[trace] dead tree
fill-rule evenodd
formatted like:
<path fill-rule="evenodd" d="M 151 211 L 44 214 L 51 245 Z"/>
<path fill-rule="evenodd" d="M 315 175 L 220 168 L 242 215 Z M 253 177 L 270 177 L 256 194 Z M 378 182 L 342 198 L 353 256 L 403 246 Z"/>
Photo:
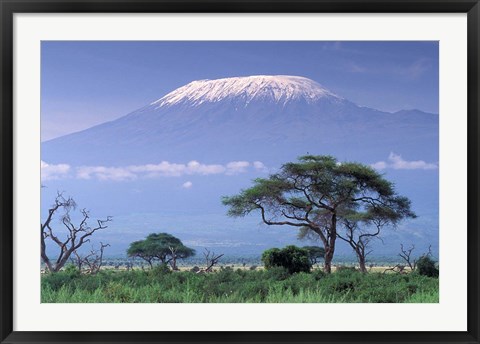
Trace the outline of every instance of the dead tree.
<path fill-rule="evenodd" d="M 225 254 L 221 254 L 216 256 L 214 252 L 210 252 L 207 248 L 203 254 L 205 258 L 206 264 L 206 268 L 204 269 L 200 269 L 197 273 L 213 272 L 213 268 L 218 262 L 218 260 Z"/>
<path fill-rule="evenodd" d="M 401 274 L 405 274 L 405 266 L 400 264 L 398 264 L 393 267 L 385 269 L 383 272 L 384 274 L 388 271 L 396 272 L 397 273 Z"/>
<path fill-rule="evenodd" d="M 92 245 L 92 250 L 86 256 L 82 256 L 75 250 L 73 253 L 74 258 L 70 258 L 71 262 L 76 266 L 79 271 L 82 271 L 83 267 L 86 266 L 88 267 L 85 272 L 89 274 L 96 274 L 100 269 L 103 264 L 103 257 L 104 249 L 111 245 L 107 244 L 103 244 L 101 241 L 99 250 L 95 250 Z"/>
<path fill-rule="evenodd" d="M 429 245 L 428 252 L 424 253 L 419 257 L 417 258 L 413 258 L 412 255 L 413 250 L 414 251 L 415 247 L 412 243 L 411 247 L 408 249 L 404 249 L 403 244 L 400 245 L 401 250 L 401 254 L 400 252 L 399 255 L 407 264 L 410 267 L 411 271 L 415 271 L 417 265 L 418 259 L 419 259 L 423 257 L 431 257 L 432 255 L 432 245 Z"/>
<path fill-rule="evenodd" d="M 357 222 L 345 219 L 342 221 L 346 231 L 344 236 L 337 232 L 337 236 L 342 240 L 348 243 L 354 251 L 357 257 L 359 264 L 359 268 L 362 273 L 367 273 L 366 262 L 366 257 L 373 251 L 368 248 L 372 238 L 380 233 L 380 229 L 375 233 L 367 233 L 361 231 Z"/>
<path fill-rule="evenodd" d="M 79 271 L 82 271 L 84 262 L 84 257 L 83 257 L 76 251 L 73 252 L 73 257 L 70 257 L 70 260 L 73 265 L 76 266 Z"/>
<path fill-rule="evenodd" d="M 417 259 L 416 259 L 411 256 L 413 251 L 414 251 L 415 247 L 412 243 L 411 247 L 408 249 L 404 249 L 404 247 L 402 243 L 400 246 L 401 250 L 401 254 L 400 252 L 399 255 L 407 264 L 411 270 L 412 271 L 414 271 L 416 267 Z"/>
<path fill-rule="evenodd" d="M 97 251 L 93 249 L 92 250 L 89 255 L 87 255 L 84 259 L 85 265 L 87 265 L 88 269 L 87 273 L 91 274 L 95 274 L 99 272 L 101 267 L 103 263 L 103 258 L 104 250 L 105 248 L 111 246 L 108 244 L 104 244 L 100 241 L 100 249 Z"/>
<path fill-rule="evenodd" d="M 356 254 L 359 264 L 359 268 L 362 273 L 367 273 L 366 260 L 367 256 L 373 251 L 370 247 L 371 241 L 376 238 L 383 242 L 383 241 L 379 235 L 383 227 L 389 223 L 390 219 L 379 217 L 372 217 L 364 219 L 350 219 L 346 217 L 341 220 L 341 223 L 346 231 L 344 235 L 337 231 L 337 237 L 349 244 Z M 363 228 L 361 228 L 361 220 L 363 223 Z M 369 227 L 374 229 L 369 231 Z"/>
<path fill-rule="evenodd" d="M 65 264 L 74 252 L 79 249 L 82 245 L 90 241 L 89 237 L 99 230 L 107 228 L 106 223 L 110 222 L 112 217 L 108 217 L 104 220 L 97 220 L 96 226 L 92 227 L 88 225 L 89 213 L 86 209 L 81 209 L 81 219 L 78 225 L 74 224 L 70 216 L 70 212 L 76 208 L 76 203 L 71 197 L 65 198 L 62 193 L 58 193 L 53 206 L 49 209 L 47 218 L 44 223 L 41 223 L 41 257 L 47 268 L 51 272 L 58 272 Z M 66 230 L 66 238 L 62 240 L 52 227 L 52 220 L 62 210 L 61 221 Z M 47 255 L 46 250 L 46 239 L 50 238 L 54 243 L 58 246 L 60 250 L 56 259 L 51 260 Z"/>
<path fill-rule="evenodd" d="M 86 264 L 86 260 L 90 258 L 91 256 L 95 254 L 95 252 L 92 247 L 92 251 L 89 254 L 85 256 L 81 256 L 77 251 L 74 251 L 72 257 L 70 257 L 70 261 L 75 265 L 80 272 L 82 271 L 85 264 Z"/>

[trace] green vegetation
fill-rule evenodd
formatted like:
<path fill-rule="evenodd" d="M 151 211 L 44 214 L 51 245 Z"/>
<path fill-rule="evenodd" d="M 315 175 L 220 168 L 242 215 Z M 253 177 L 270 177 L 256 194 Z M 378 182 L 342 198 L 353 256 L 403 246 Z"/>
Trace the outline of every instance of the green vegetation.
<path fill-rule="evenodd" d="M 314 265 L 318 263 L 321 259 L 324 259 L 325 254 L 325 250 L 323 247 L 315 246 L 304 246 L 303 249 L 307 251 L 309 259 L 310 259 L 312 265 Z"/>
<path fill-rule="evenodd" d="M 295 246 L 291 245 L 282 249 L 274 248 L 264 251 L 262 255 L 262 261 L 266 269 L 270 269 L 274 267 L 282 267 L 286 269 L 289 274 L 300 272 L 310 272 L 312 264 L 309 258 L 309 252 L 305 249 L 299 248 Z"/>
<path fill-rule="evenodd" d="M 232 217 L 243 217 L 252 213 L 257 213 L 265 224 L 275 226 L 289 226 L 300 231 L 301 236 L 310 236 L 321 241 L 325 251 L 324 258 L 324 272 L 330 273 L 335 250 L 336 239 L 340 238 L 348 242 L 357 256 L 362 272 L 367 273 L 365 264 L 366 256 L 372 251 L 367 248 L 371 239 L 377 237 L 386 225 L 393 227 L 403 219 L 417 217 L 410 208 L 411 204 L 409 199 L 397 194 L 393 183 L 387 180 L 370 166 L 353 162 L 340 162 L 331 156 L 321 156 L 307 155 L 299 158 L 297 162 L 290 162 L 283 165 L 279 172 L 268 177 L 255 179 L 252 187 L 248 188 L 233 196 L 223 198 L 223 204 L 229 207 L 228 215 Z"/>
<path fill-rule="evenodd" d="M 228 216 L 243 217 L 255 211 L 266 225 L 289 226 L 299 231 L 299 237 L 317 240 L 324 247 L 316 246 L 273 248 L 264 251 L 261 260 L 265 269 L 259 269 L 242 258 L 242 270 L 223 266 L 218 269 L 219 261 L 224 255 L 204 250 L 202 268 L 194 266 L 180 272 L 179 261 L 194 257 L 196 251 L 184 245 L 181 240 L 168 233 L 152 233 L 143 240 L 132 242 L 127 251 L 128 260 L 122 263 L 128 270 L 121 270 L 119 261 L 114 266 L 114 270 L 102 269 L 103 249 L 110 245 L 101 243 L 100 255 L 94 250 L 83 257 L 76 251 L 95 231 L 106 228 L 109 217 L 93 228 L 87 226 L 88 213 L 84 210 L 81 225 L 78 229 L 69 222 L 69 212 L 75 205 L 72 199 L 65 199 L 59 194 L 47 220 L 42 226 L 42 258 L 48 273 L 42 276 L 42 303 L 275 303 L 435 303 L 439 301 L 438 266 L 431 257 L 431 249 L 417 259 L 413 255 L 414 245 L 407 249 L 402 246 L 400 256 L 408 266 L 399 264 L 380 272 L 367 267 L 367 257 L 372 251 L 370 245 L 373 239 L 379 238 L 384 227 L 394 227 L 403 219 L 416 217 L 410 207 L 410 200 L 397 194 L 393 184 L 369 166 L 351 162 L 339 162 L 332 156 L 301 156 L 298 162 L 284 164 L 279 172 L 264 179 L 256 179 L 253 186 L 232 197 L 223 197 L 223 203 L 229 207 Z M 358 267 L 332 267 L 337 238 L 346 242 L 354 252 L 358 262 Z M 63 222 L 71 231 L 65 243 L 55 236 L 50 224 L 57 209 L 63 209 L 66 217 Z M 55 265 L 45 255 L 45 239 L 51 239 L 62 248 Z M 134 258 L 140 258 L 142 269 L 134 268 Z M 311 269 L 323 259 L 323 270 Z M 69 258 L 76 264 L 63 267 Z M 83 235 L 77 244 L 77 235 Z M 143 261 L 150 267 L 145 269 Z"/>
<path fill-rule="evenodd" d="M 404 303 L 435 303 L 439 301 L 438 278 L 423 276 L 417 273 L 400 274 L 390 273 L 360 273 L 356 270 L 346 269 L 327 274 L 320 270 L 314 270 L 310 273 L 298 273 L 290 274 L 284 268 L 276 267 L 266 270 L 236 270 L 225 268 L 215 272 L 201 274 L 188 271 L 174 272 L 162 265 L 151 270 L 139 270 L 123 271 L 103 270 L 94 275 L 79 274 L 73 267 L 54 274 L 42 275 L 42 290 L 41 295 L 43 303 L 216 303 L 351 303 Z"/>
<path fill-rule="evenodd" d="M 432 277 L 438 277 L 439 275 L 439 269 L 435 266 L 435 262 L 427 255 L 422 255 L 418 260 L 416 264 L 416 268 L 419 274 L 422 275 Z"/>
<path fill-rule="evenodd" d="M 137 257 L 147 261 L 151 268 L 155 259 L 159 260 L 163 264 L 170 264 L 173 270 L 177 270 L 177 259 L 184 259 L 192 256 L 195 254 L 195 250 L 185 246 L 181 241 L 181 240 L 168 233 L 152 233 L 144 240 L 132 242 L 127 252 L 127 255 L 134 258 Z"/>

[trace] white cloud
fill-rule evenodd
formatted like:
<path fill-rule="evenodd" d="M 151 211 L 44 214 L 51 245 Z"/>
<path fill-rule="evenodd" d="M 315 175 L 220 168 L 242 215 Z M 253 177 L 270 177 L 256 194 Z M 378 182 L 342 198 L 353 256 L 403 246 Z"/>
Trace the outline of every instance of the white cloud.
<path fill-rule="evenodd" d="M 226 166 L 226 174 L 228 175 L 232 175 L 241 173 L 245 173 L 250 165 L 250 163 L 246 161 L 235 161 L 228 163 Z"/>
<path fill-rule="evenodd" d="M 87 166 L 79 167 L 77 170 L 77 178 L 82 179 L 90 179 L 94 178 L 102 180 L 111 180 L 116 181 L 133 180 L 142 177 L 152 178 L 157 177 L 178 177 L 184 175 L 191 175 L 195 174 L 204 175 L 225 173 L 224 172 L 228 169 L 221 165 L 210 165 L 202 164 L 197 161 L 191 161 L 186 164 L 171 163 L 167 161 L 163 161 L 158 164 L 132 165 L 124 167 Z"/>
<path fill-rule="evenodd" d="M 190 181 L 188 181 L 182 184 L 182 188 L 189 189 L 193 186 L 193 183 Z"/>
<path fill-rule="evenodd" d="M 58 179 L 63 178 L 67 176 L 70 170 L 70 165 L 66 164 L 49 164 L 43 161 L 41 161 L 41 179 L 42 181 Z"/>
<path fill-rule="evenodd" d="M 218 174 L 222 173 L 226 171 L 226 169 L 224 166 L 215 164 L 211 165 L 200 164 L 199 162 L 195 161 L 190 161 L 187 165 L 187 174 L 200 174 L 205 175 L 214 174 Z"/>
<path fill-rule="evenodd" d="M 163 161 L 157 164 L 152 164 L 121 166 L 82 166 L 75 168 L 75 178 L 86 180 L 95 179 L 104 181 L 108 180 L 113 181 L 129 181 L 141 178 L 174 177 L 178 177 L 188 175 L 216 175 L 221 174 L 230 175 L 234 175 L 248 172 L 250 165 L 257 171 L 267 172 L 268 170 L 262 162 L 258 161 L 251 163 L 247 161 L 233 161 L 224 165 L 218 164 L 205 164 L 193 160 L 185 164 L 173 163 L 167 161 Z M 64 164 L 54 165 L 50 165 L 42 161 L 42 180 L 65 178 L 72 169 L 70 165 Z M 191 187 L 184 184 L 182 187 Z"/>
<path fill-rule="evenodd" d="M 265 164 L 260 161 L 254 161 L 253 164 L 254 168 L 258 171 L 263 172 L 268 172 L 268 168 L 265 165 Z"/>
<path fill-rule="evenodd" d="M 133 180 L 137 178 L 136 174 L 126 168 L 116 167 L 92 166 L 85 166 L 77 168 L 77 178 L 82 179 L 90 179 L 95 178 L 101 180 L 111 180 L 116 181 Z"/>
<path fill-rule="evenodd" d="M 380 170 L 388 168 L 400 170 L 412 170 L 417 169 L 428 170 L 437 169 L 438 165 L 434 163 L 428 163 L 422 160 L 409 161 L 405 160 L 399 155 L 391 152 L 388 158 L 388 162 L 382 161 L 377 162 L 371 165 L 374 168 Z"/>
<path fill-rule="evenodd" d="M 387 164 L 385 161 L 380 161 L 378 162 L 377 162 L 371 165 L 374 168 L 380 170 L 386 169 L 388 165 Z"/>
<path fill-rule="evenodd" d="M 171 163 L 163 160 L 160 164 L 156 164 L 138 165 L 125 167 L 130 171 L 136 173 L 146 173 L 148 177 L 165 176 L 177 176 L 197 174 L 205 175 L 214 174 L 219 174 L 225 172 L 226 168 L 221 165 L 210 165 L 202 164 L 197 161 L 193 160 L 185 164 L 181 164 Z"/>
<path fill-rule="evenodd" d="M 181 176 L 185 171 L 186 166 L 183 164 L 170 163 L 166 161 L 162 161 L 161 163 L 157 164 L 135 165 L 124 167 L 124 169 L 136 174 L 146 174 L 150 176 L 158 176 L 156 175 L 165 176 Z"/>

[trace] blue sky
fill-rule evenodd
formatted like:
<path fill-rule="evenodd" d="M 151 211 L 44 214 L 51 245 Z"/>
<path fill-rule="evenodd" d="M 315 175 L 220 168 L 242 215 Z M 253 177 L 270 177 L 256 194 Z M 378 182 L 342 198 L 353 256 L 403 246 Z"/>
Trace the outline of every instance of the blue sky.
<path fill-rule="evenodd" d="M 42 46 L 41 109 L 42 141 L 87 128 L 120 117 L 157 99 L 169 92 L 193 80 L 264 74 L 298 75 L 313 79 L 332 91 L 360 105 L 393 112 L 403 109 L 417 109 L 438 114 L 438 42 L 207 42 L 83 42 L 43 41 Z"/>

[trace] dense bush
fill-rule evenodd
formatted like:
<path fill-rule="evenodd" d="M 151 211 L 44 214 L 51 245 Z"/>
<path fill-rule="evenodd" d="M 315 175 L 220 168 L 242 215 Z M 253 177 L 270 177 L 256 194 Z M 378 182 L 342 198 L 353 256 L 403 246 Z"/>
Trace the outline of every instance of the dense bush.
<path fill-rule="evenodd" d="M 420 257 L 417 262 L 416 268 L 419 274 L 422 275 L 430 277 L 438 277 L 439 275 L 439 270 L 435 265 L 435 263 L 429 256 L 425 255 L 421 257 Z"/>
<path fill-rule="evenodd" d="M 172 271 L 166 263 L 161 263 L 163 264 L 159 264 L 153 267 L 153 269 L 149 270 L 149 273 L 153 275 L 158 275 L 160 276 L 171 273 Z"/>
<path fill-rule="evenodd" d="M 68 264 L 65 268 L 65 273 L 68 275 L 72 278 L 74 278 L 80 275 L 81 273 L 79 269 L 74 265 L 72 264 Z"/>
<path fill-rule="evenodd" d="M 278 266 L 274 266 L 265 271 L 265 277 L 270 280 L 277 281 L 281 281 L 285 280 L 289 278 L 291 274 L 289 272 L 285 267 Z"/>
<path fill-rule="evenodd" d="M 310 272 L 312 265 L 310 260 L 308 251 L 304 249 L 291 245 L 282 249 L 274 248 L 264 251 L 262 255 L 262 261 L 266 269 L 269 269 L 273 267 L 282 267 L 288 270 L 290 274 L 301 272 Z"/>

